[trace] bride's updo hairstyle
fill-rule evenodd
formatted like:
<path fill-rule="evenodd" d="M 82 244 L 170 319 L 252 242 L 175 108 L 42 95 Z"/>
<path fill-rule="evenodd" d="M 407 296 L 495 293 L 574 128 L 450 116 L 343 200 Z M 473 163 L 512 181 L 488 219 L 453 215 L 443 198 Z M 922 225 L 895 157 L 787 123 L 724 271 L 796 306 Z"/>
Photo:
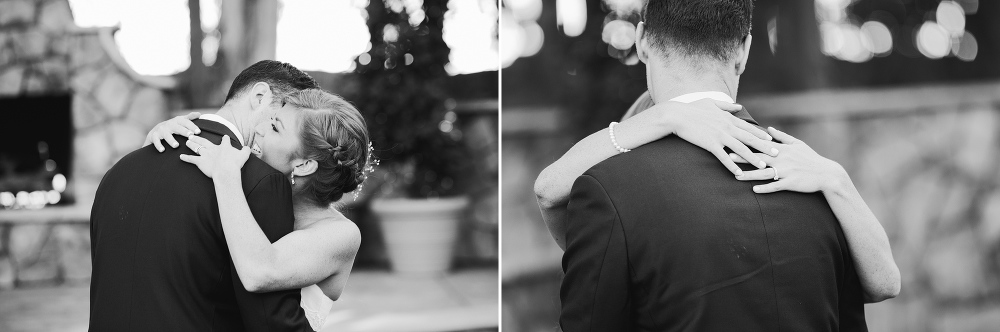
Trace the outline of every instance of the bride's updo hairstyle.
<path fill-rule="evenodd" d="M 322 206 L 338 201 L 344 194 L 356 190 L 365 179 L 369 158 L 369 136 L 365 120 L 354 106 L 339 96 L 317 89 L 307 89 L 292 94 L 286 98 L 286 102 L 300 109 L 301 138 L 302 148 L 299 153 L 302 158 L 314 160 L 317 164 L 316 172 L 308 176 L 299 192 Z"/>

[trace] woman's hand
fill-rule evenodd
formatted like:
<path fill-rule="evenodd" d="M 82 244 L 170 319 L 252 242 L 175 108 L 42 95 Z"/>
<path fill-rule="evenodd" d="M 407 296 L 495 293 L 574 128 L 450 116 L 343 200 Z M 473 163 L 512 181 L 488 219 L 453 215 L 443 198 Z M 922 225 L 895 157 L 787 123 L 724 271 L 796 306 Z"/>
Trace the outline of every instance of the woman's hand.
<path fill-rule="evenodd" d="M 754 191 L 758 193 L 770 193 L 784 190 L 807 193 L 832 190 L 846 178 L 847 174 L 841 165 L 834 161 L 821 156 L 803 142 L 783 132 L 769 127 L 768 130 L 772 136 L 783 143 L 771 143 L 778 157 L 758 154 L 772 168 L 744 172 L 743 176 L 736 176 L 739 181 L 773 180 L 777 172 L 778 180 L 766 184 L 754 186 Z M 733 161 L 743 163 L 747 162 L 740 156 L 731 153 L 730 157 Z"/>
<path fill-rule="evenodd" d="M 250 154 L 250 149 L 246 147 L 239 149 L 232 147 L 228 135 L 222 137 L 221 144 L 217 145 L 202 137 L 198 136 L 190 136 L 185 145 L 197 154 L 195 155 L 180 155 L 180 160 L 196 165 L 207 176 L 214 179 L 227 174 L 240 174 L 240 170 L 247 160 Z"/>
<path fill-rule="evenodd" d="M 663 107 L 671 107 L 662 113 L 664 125 L 676 135 L 685 140 L 708 151 L 717 157 L 721 163 L 736 176 L 744 173 L 723 149 L 728 148 L 745 161 L 761 169 L 765 168 L 768 164 L 761 157 L 754 154 L 750 147 L 774 155 L 769 144 L 772 138 L 763 130 L 743 120 L 736 117 L 731 113 L 740 110 L 742 106 L 709 99 L 703 99 L 690 104 L 662 103 Z"/>
<path fill-rule="evenodd" d="M 200 128 L 191 121 L 197 119 L 202 115 L 198 112 L 192 112 L 184 116 L 179 116 L 169 119 L 158 124 L 148 133 L 142 147 L 153 144 L 160 153 L 166 151 L 160 141 L 164 141 L 172 147 L 175 148 L 179 147 L 179 144 L 173 136 L 175 134 L 190 137 L 194 134 L 200 134 Z"/>

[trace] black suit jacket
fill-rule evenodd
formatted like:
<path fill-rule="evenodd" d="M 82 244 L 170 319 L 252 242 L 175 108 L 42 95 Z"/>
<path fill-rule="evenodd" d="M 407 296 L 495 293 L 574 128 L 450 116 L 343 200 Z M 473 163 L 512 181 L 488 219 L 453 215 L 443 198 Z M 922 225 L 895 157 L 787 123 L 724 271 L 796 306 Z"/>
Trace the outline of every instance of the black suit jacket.
<path fill-rule="evenodd" d="M 561 289 L 562 310 L 560 323 L 564 331 L 866 331 L 861 287 L 842 231 L 823 195 L 786 192 L 755 194 L 751 188 L 756 183 L 738 181 L 712 154 L 677 137 L 671 136 L 608 159 L 590 169 L 574 183 L 568 208 L 567 248 L 562 262 L 565 276 Z M 736 115 L 756 125 L 744 110 Z"/>
<path fill-rule="evenodd" d="M 213 182 L 194 165 L 180 161 L 179 154 L 194 154 L 185 147 L 158 152 L 150 145 L 125 156 L 110 169 L 101 182 L 92 211 L 91 226 L 93 273 L 91 284 L 90 331 L 312 331 L 300 307 L 300 290 L 294 290 L 255 294 L 246 291 L 235 270 L 224 237 Z M 273 242 L 292 231 L 293 221 L 290 186 L 286 177 L 252 155 L 242 169 L 243 188 L 253 215 L 268 238 Z M 228 134 L 234 147 L 240 146 L 233 132 L 220 123 L 204 120 L 195 120 L 204 137 L 218 145 L 223 134 Z M 182 147 L 187 138 L 178 137 Z"/>

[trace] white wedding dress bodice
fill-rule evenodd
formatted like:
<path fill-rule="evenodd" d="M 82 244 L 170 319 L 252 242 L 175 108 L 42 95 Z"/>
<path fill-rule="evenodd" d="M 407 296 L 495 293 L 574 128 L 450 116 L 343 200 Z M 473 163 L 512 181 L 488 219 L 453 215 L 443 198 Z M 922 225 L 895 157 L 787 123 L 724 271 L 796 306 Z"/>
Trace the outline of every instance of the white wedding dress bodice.
<path fill-rule="evenodd" d="M 301 289 L 301 301 L 300 305 L 303 309 L 310 325 L 314 331 L 319 331 L 322 327 L 333 306 L 334 301 L 327 297 L 317 285 L 312 285 Z"/>

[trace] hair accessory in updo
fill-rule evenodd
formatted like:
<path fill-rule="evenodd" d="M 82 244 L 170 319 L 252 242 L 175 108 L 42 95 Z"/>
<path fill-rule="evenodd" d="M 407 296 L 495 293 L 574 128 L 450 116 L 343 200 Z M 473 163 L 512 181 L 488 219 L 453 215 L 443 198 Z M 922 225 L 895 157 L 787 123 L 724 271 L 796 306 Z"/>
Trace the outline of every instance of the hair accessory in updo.
<path fill-rule="evenodd" d="M 342 147 L 338 145 L 339 146 L 333 147 L 330 150 L 332 154 L 333 159 L 337 161 L 337 165 L 339 166 L 343 166 L 343 160 L 341 157 L 341 152 L 343 149 Z"/>

